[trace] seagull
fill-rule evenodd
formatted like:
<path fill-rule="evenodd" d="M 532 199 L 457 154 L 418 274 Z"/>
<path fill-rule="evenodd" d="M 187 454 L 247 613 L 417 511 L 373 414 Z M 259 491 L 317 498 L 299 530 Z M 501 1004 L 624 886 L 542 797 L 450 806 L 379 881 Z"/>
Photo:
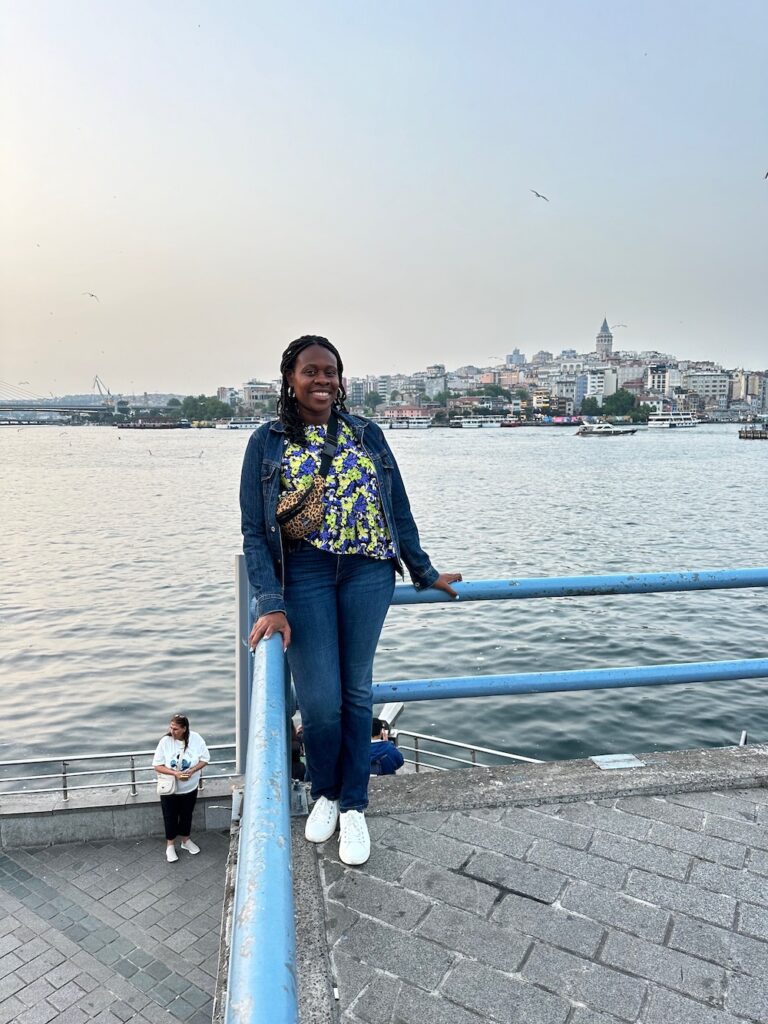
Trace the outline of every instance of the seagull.
<path fill-rule="evenodd" d="M 82 295 L 90 297 L 94 299 L 98 302 L 100 301 L 98 297 L 95 293 L 89 292 L 83 292 Z"/>
<path fill-rule="evenodd" d="M 767 179 L 768 179 L 768 172 L 767 170 L 764 176 L 764 180 Z"/>
<path fill-rule="evenodd" d="M 626 328 L 629 326 L 623 323 L 621 324 L 612 325 L 610 329 L 612 330 L 618 328 Z"/>
<path fill-rule="evenodd" d="M 549 202 L 549 198 L 542 194 L 533 189 L 529 189 L 535 196 L 548 202 Z"/>
<path fill-rule="evenodd" d="M 30 385 L 30 382 L 26 380 L 24 381 L 22 381 L 18 382 L 18 385 Z"/>

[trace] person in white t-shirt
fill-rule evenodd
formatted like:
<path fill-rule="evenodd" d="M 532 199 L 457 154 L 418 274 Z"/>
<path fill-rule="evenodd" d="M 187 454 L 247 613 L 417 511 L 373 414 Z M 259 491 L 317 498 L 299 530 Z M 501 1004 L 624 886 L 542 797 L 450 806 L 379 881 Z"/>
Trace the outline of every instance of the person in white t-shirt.
<path fill-rule="evenodd" d="M 209 751 L 201 735 L 190 730 L 188 718 L 182 714 L 175 714 L 170 720 L 169 731 L 158 743 L 153 760 L 153 766 L 157 774 L 172 775 L 177 779 L 175 793 L 160 798 L 165 827 L 167 860 L 172 863 L 178 861 L 175 843 L 177 836 L 181 836 L 181 848 L 194 855 L 201 851 L 191 838 L 191 823 L 199 785 L 199 774 L 210 761 Z"/>

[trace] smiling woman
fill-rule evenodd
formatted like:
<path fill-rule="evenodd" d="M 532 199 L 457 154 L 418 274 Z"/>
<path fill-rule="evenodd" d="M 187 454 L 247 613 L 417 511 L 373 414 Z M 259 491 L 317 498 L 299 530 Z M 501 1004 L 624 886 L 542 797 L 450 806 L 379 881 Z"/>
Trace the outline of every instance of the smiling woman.
<path fill-rule="evenodd" d="M 405 562 L 417 590 L 432 586 L 457 596 L 450 584 L 462 578 L 459 573 L 439 574 L 422 548 L 398 467 L 378 425 L 346 411 L 342 358 L 325 337 L 303 336 L 290 344 L 281 361 L 282 385 L 278 407 L 279 419 L 261 426 L 250 439 L 243 466 L 240 497 L 245 554 L 255 605 L 255 621 L 249 640 L 252 648 L 278 631 L 282 634 L 301 712 L 313 807 L 304 832 L 310 842 L 325 842 L 340 825 L 340 859 L 347 864 L 362 864 L 369 858 L 370 842 L 363 812 L 368 802 L 373 657 L 394 589 L 395 573 Z M 297 494 L 311 498 L 308 514 L 285 519 L 285 504 Z"/>

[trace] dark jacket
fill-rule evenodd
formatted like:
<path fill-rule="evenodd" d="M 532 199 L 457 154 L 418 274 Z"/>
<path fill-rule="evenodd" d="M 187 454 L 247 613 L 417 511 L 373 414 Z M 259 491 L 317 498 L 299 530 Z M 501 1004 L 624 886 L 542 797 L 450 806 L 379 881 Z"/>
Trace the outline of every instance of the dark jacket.
<path fill-rule="evenodd" d="M 375 775 L 385 775 L 394 774 L 404 763 L 403 755 L 391 740 L 372 740 L 370 754 L 370 774 Z"/>
<path fill-rule="evenodd" d="M 283 449 L 288 442 L 281 421 L 273 420 L 256 429 L 249 440 L 242 468 L 240 496 L 243 548 L 255 604 L 254 617 L 285 610 L 283 595 L 283 545 L 276 517 L 276 509 L 280 491 L 280 475 Z M 338 416 L 350 427 L 375 467 L 384 516 L 396 551 L 398 571 L 403 575 L 402 562 L 406 565 L 417 591 L 432 586 L 439 574 L 422 548 L 401 476 L 394 457 L 379 426 L 372 421 L 341 412 Z"/>

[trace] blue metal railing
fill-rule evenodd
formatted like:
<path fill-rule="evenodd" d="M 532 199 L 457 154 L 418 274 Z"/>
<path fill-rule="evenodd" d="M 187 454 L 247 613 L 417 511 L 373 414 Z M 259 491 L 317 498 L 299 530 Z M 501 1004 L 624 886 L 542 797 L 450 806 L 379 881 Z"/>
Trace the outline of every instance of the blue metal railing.
<path fill-rule="evenodd" d="M 245 807 L 240 833 L 240 844 L 231 945 L 226 1024 L 297 1024 L 298 1015 L 294 957 L 293 906 L 290 846 L 288 733 L 284 659 L 279 635 L 260 645 L 254 660 L 256 670 L 251 687 L 246 655 L 249 625 L 243 558 L 238 556 L 238 744 L 249 746 L 245 769 Z M 768 658 L 728 661 L 436 679 L 419 679 L 374 684 L 374 701 L 381 702 L 659 685 L 768 677 Z M 395 590 L 393 605 L 439 603 L 462 604 L 468 601 L 651 593 L 768 587 L 768 568 L 693 572 L 651 573 L 481 581 L 456 584 L 458 603 L 443 593 L 431 590 L 418 592 L 411 586 L 399 585 Z M 245 750 L 238 751 L 238 765 L 244 758 Z"/>

